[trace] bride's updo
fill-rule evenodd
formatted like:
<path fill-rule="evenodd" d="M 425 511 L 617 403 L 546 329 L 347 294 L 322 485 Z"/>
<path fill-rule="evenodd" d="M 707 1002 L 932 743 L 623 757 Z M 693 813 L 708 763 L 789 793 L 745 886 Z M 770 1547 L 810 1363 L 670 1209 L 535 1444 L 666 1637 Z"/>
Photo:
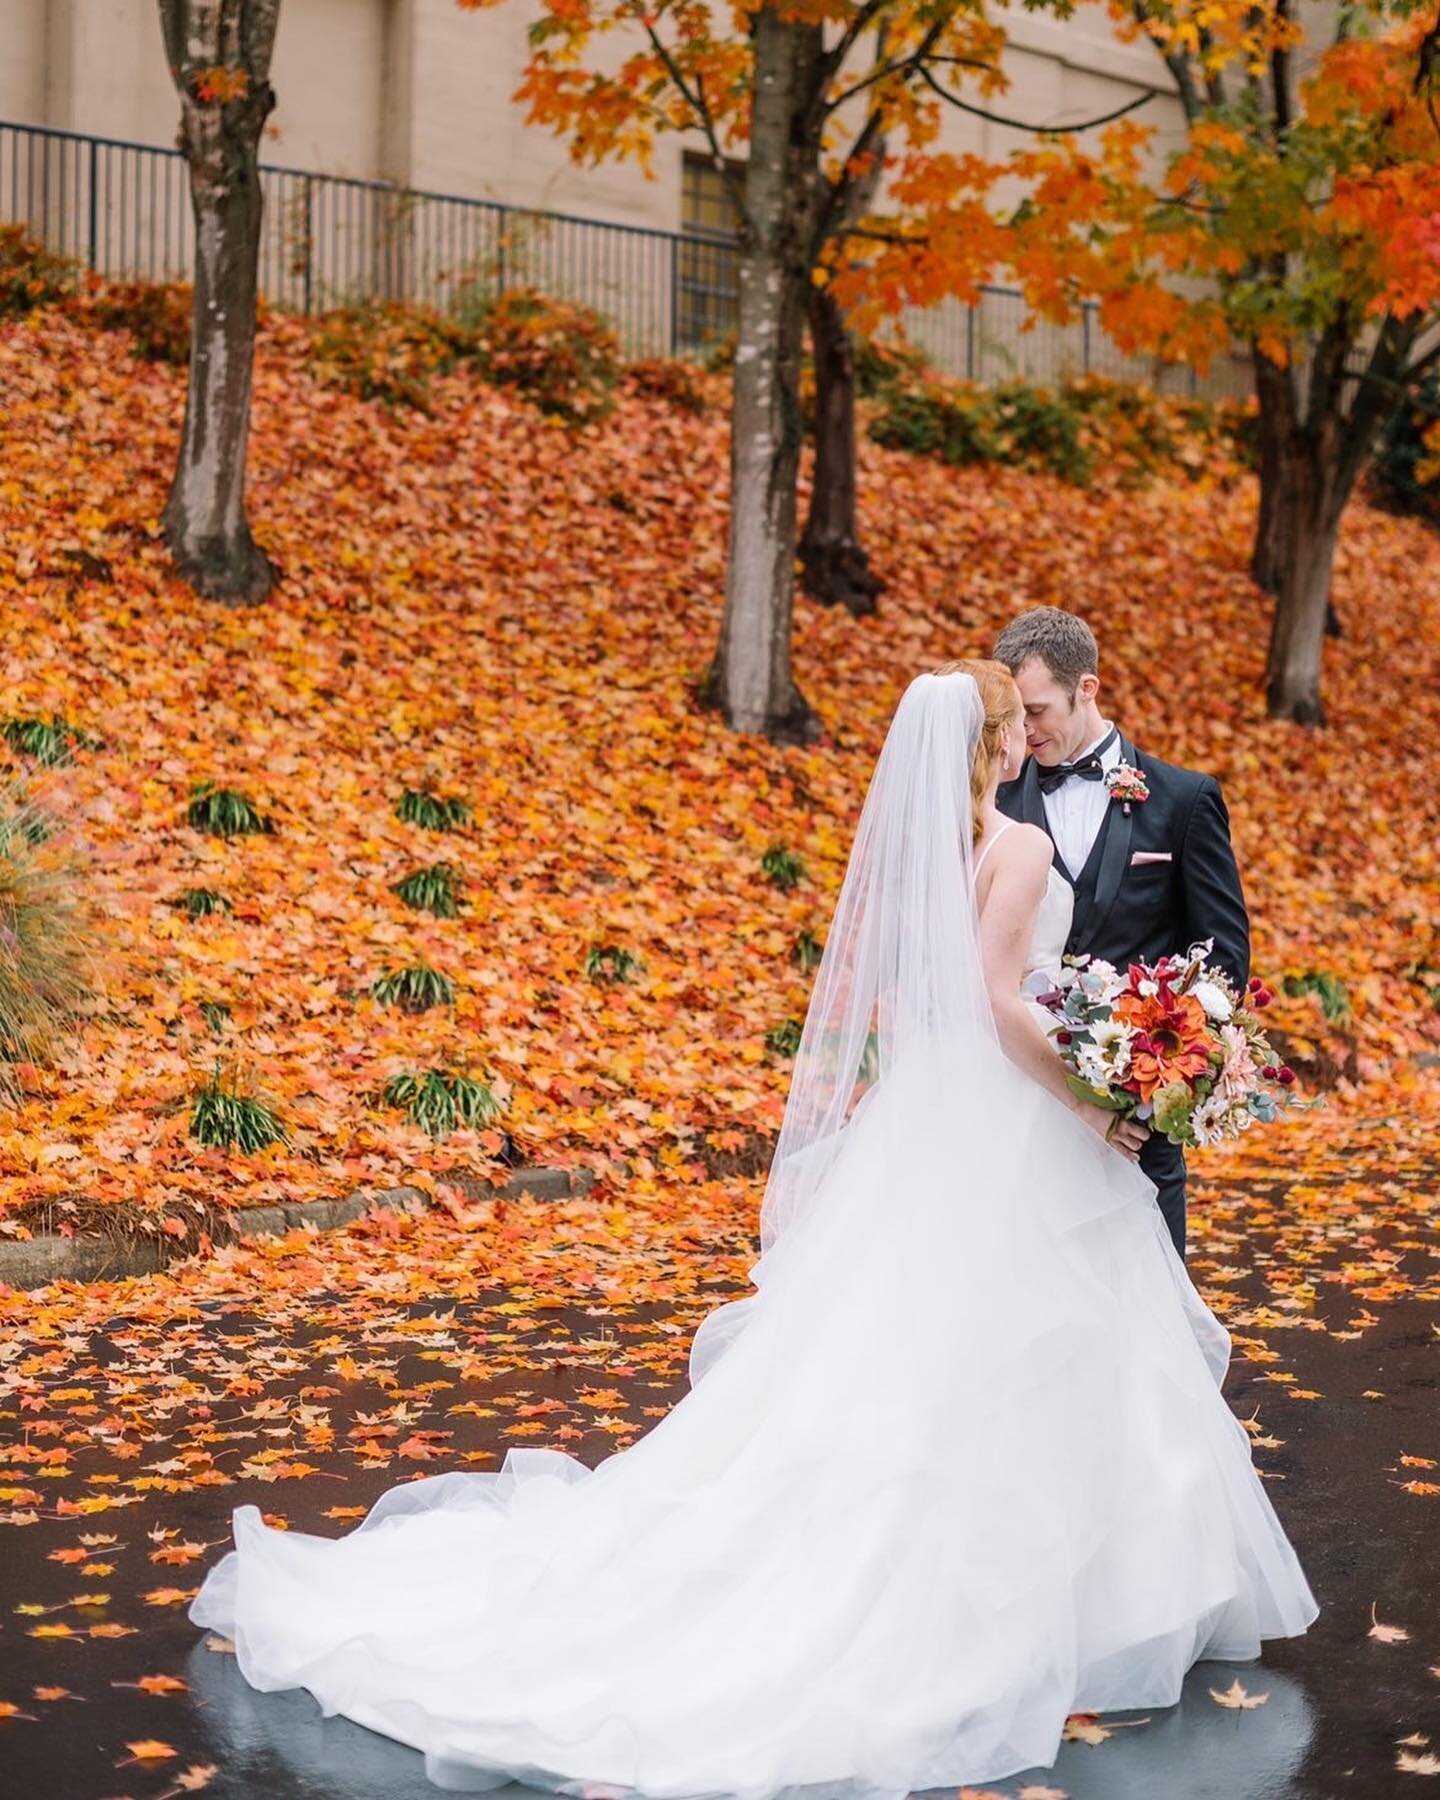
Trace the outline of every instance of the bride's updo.
<path fill-rule="evenodd" d="M 969 674 L 975 681 L 984 709 L 984 718 L 971 767 L 972 817 L 973 844 L 978 846 L 984 831 L 983 804 L 991 782 L 999 752 L 1000 733 L 1005 726 L 1019 721 L 1023 711 L 1021 699 L 1011 671 L 1001 662 L 985 659 L 963 659 L 942 664 L 931 672 L 937 676 L 958 673 Z"/>

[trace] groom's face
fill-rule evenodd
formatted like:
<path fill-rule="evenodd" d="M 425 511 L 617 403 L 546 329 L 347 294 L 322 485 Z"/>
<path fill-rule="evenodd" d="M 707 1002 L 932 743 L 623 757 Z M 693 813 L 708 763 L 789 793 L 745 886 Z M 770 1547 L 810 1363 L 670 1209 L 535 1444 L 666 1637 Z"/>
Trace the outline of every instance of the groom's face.
<path fill-rule="evenodd" d="M 1024 707 L 1026 742 L 1030 752 L 1042 766 L 1051 766 L 1073 759 L 1083 751 L 1093 735 L 1097 678 L 1092 675 L 1083 676 L 1074 694 L 1065 687 L 1040 657 L 1032 657 L 1014 673 Z"/>

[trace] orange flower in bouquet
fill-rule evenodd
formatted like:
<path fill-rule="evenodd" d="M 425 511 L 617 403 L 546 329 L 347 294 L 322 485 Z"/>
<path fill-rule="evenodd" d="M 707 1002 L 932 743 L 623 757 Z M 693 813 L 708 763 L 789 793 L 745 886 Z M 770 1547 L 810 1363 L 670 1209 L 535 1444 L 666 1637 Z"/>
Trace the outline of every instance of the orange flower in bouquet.
<path fill-rule="evenodd" d="M 1137 1090 L 1142 1102 L 1149 1102 L 1158 1090 L 1178 1081 L 1188 1084 L 1209 1070 L 1211 1051 L 1210 1033 L 1205 1008 L 1193 994 L 1172 994 L 1163 983 L 1158 993 L 1148 997 L 1126 992 L 1114 1001 L 1114 1016 L 1135 1028 L 1137 1034 L 1132 1043 L 1129 1086 Z"/>

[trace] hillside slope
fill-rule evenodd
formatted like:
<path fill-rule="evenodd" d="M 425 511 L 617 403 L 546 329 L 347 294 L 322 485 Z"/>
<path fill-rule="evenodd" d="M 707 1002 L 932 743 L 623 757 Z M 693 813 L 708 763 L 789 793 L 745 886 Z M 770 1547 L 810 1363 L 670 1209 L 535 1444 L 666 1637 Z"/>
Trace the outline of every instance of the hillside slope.
<path fill-rule="evenodd" d="M 233 1205 L 484 1165 L 497 1137 L 463 1132 L 439 1146 L 374 1098 L 387 1075 L 441 1065 L 491 1077 L 511 1094 L 507 1125 L 531 1157 L 626 1158 L 641 1182 L 698 1182 L 779 1122 L 786 1068 L 764 1036 L 804 1010 L 807 980 L 791 956 L 799 932 L 823 933 L 870 767 L 904 682 L 937 658 L 984 652 L 1010 612 L 1045 601 L 1083 612 L 1102 640 L 1107 705 L 1145 747 L 1223 779 L 1257 930 L 1257 967 L 1275 980 L 1327 974 L 1345 985 L 1351 1014 L 1327 1022 L 1315 994 L 1286 997 L 1279 1011 L 1301 1065 L 1375 1079 L 1433 1038 L 1440 827 L 1440 542 L 1421 526 L 1357 505 L 1340 549 L 1337 597 L 1347 636 L 1326 648 L 1330 725 L 1309 735 L 1263 719 L 1264 607 L 1244 573 L 1254 485 L 1222 469 L 1181 484 L 1084 489 L 994 466 L 962 471 L 865 444 L 861 484 L 868 545 L 890 588 L 873 620 L 798 604 L 797 673 L 827 732 L 810 750 L 733 737 L 691 699 L 716 633 L 723 586 L 726 422 L 628 394 L 606 422 L 576 437 L 513 396 L 458 376 L 437 381 L 432 412 L 392 411 L 319 384 L 288 322 L 262 332 L 255 395 L 251 519 L 284 576 L 271 604 L 241 613 L 197 601 L 171 577 L 158 530 L 184 398 L 178 373 L 136 360 L 127 339 L 46 311 L 0 328 L 0 672 L 6 718 L 57 713 L 102 741 L 53 772 L 13 758 L 86 855 L 107 951 L 106 1000 L 61 1064 L 29 1072 L 23 1100 L 0 1115 L 0 1209 L 70 1193 L 184 1214 L 189 1200 Z M 219 1059 L 253 1074 L 293 1131 L 293 1144 L 248 1157 L 199 1148 L 188 1135 L 189 1097 Z M 192 783 L 242 788 L 275 830 L 221 841 L 185 823 Z M 455 1005 L 412 1016 L 368 996 L 376 976 L 421 959 L 454 978 Z M 391 884 L 438 860 L 463 870 L 462 916 L 438 920 L 406 908 Z M 393 809 L 407 785 L 465 798 L 475 822 L 448 835 L 400 822 Z M 593 946 L 627 949 L 643 966 L 633 983 L 599 983 L 584 972 Z M 772 843 L 801 856 L 805 878 L 782 894 L 760 869 Z M 234 912 L 192 920 L 173 903 L 187 887 L 218 889 Z"/>

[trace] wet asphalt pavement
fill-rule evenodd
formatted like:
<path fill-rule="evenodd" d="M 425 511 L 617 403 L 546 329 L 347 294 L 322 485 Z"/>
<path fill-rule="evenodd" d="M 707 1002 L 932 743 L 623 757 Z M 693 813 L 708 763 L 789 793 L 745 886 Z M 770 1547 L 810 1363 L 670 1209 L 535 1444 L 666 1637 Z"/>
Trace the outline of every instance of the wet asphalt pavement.
<path fill-rule="evenodd" d="M 301 1529 L 341 1532 L 326 1509 L 364 1507 L 403 1473 L 432 1473 L 457 1457 L 493 1467 L 521 1411 L 542 1421 L 531 1442 L 550 1442 L 548 1418 L 575 1418 L 563 1447 L 593 1464 L 681 1397 L 689 1319 L 664 1309 L 592 1306 L 549 1311 L 525 1340 L 538 1354 L 514 1355 L 465 1388 L 468 1405 L 427 1468 L 365 1467 L 312 1444 L 308 1479 L 275 1481 L 263 1468 L 228 1484 L 146 1494 L 142 1503 L 89 1518 L 92 1563 L 78 1564 L 76 1518 L 45 1516 L 0 1536 L 0 1697 L 21 1711 L 0 1721 L 0 1796 L 5 1800 L 159 1800 L 195 1790 L 233 1800 L 295 1796 L 315 1800 L 434 1800 L 417 1755 L 339 1719 L 324 1720 L 306 1694 L 257 1695 L 224 1649 L 211 1649 L 185 1618 L 183 1601 L 154 1602 L 155 1591 L 192 1589 L 227 1537 L 231 1507 L 253 1501 Z M 1237 1358 L 1225 1393 L 1262 1445 L 1255 1454 L 1321 1603 L 1321 1616 L 1306 1638 L 1271 1645 L 1258 1665 L 1197 1665 L 1179 1707 L 1149 1716 L 1106 1715 L 1103 1741 L 1065 1743 L 1055 1767 L 989 1785 L 1008 1800 L 1032 1785 L 1084 1800 L 1345 1800 L 1440 1791 L 1440 1492 L 1429 1496 L 1426 1463 L 1440 1459 L 1440 1304 L 1408 1298 L 1386 1305 L 1357 1342 L 1318 1331 L 1287 1333 L 1284 1373 Z M 334 1418 L 373 1420 L 401 1394 L 421 1393 L 436 1366 L 421 1348 L 336 1374 L 334 1334 L 269 1321 L 230 1306 L 205 1310 L 192 1335 L 213 1388 L 215 1367 L 243 1368 L 262 1344 L 279 1389 L 327 1393 Z M 120 1317 L 92 1340 L 93 1366 L 126 1366 L 137 1354 L 134 1322 Z M 146 1544 L 203 1546 L 184 1567 L 157 1565 Z M 266 1412 L 247 1392 L 214 1409 L 218 1423 Z M 479 1294 L 454 1309 L 493 1325 L 500 1296 Z M 1258 1705 L 1226 1709 L 1211 1696 L 1237 1679 Z M 169 1467 L 164 1435 L 145 1441 L 139 1467 Z M 5 1433 L 43 1446 L 12 1408 L 0 1410 Z M 179 1678 L 187 1690 L 151 1693 L 133 1685 L 154 1674 Z M 156 1739 L 174 1755 L 133 1761 L 126 1745 Z M 67 1635 L 35 1638 L 31 1619 L 69 1621 Z M 1371 1633 L 1376 1620 L 1408 1634 L 1389 1643 Z M 574 1410 L 585 1394 L 605 1402 L 598 1414 Z M 614 1422 L 630 1406 L 629 1431 Z"/>

